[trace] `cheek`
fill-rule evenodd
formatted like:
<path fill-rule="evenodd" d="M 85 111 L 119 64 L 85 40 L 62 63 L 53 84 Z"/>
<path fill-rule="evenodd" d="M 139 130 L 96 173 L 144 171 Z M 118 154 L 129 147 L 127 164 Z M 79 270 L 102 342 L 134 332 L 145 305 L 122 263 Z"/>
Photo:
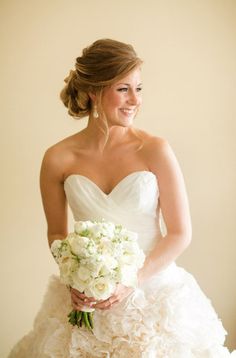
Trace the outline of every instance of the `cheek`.
<path fill-rule="evenodd" d="M 119 106 L 122 102 L 122 97 L 118 94 L 114 94 L 111 99 L 110 104 L 115 107 Z"/>
<path fill-rule="evenodd" d="M 106 101 L 104 101 L 104 108 L 105 108 L 110 111 L 115 109 L 121 105 L 122 103 L 122 101 L 121 96 L 115 94 L 106 99 Z"/>

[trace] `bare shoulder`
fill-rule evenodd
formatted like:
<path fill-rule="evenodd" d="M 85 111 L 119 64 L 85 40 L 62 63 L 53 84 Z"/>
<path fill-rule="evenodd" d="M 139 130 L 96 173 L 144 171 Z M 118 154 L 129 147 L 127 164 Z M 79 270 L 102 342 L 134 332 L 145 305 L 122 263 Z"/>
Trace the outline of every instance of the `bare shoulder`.
<path fill-rule="evenodd" d="M 182 171 L 179 164 L 175 154 L 170 144 L 165 138 L 148 135 L 144 145 L 144 157 L 150 171 L 154 173 L 157 176 L 159 185 L 160 192 L 162 193 L 162 198 L 164 192 L 174 190 L 173 187 L 177 191 L 177 187 L 184 192 L 184 183 Z"/>
<path fill-rule="evenodd" d="M 152 136 L 151 136 L 148 138 L 147 139 L 145 147 L 147 155 L 152 157 L 156 160 L 166 154 L 171 150 L 170 144 L 169 144 L 168 140 L 162 137 Z"/>
<path fill-rule="evenodd" d="M 67 168 L 74 159 L 74 148 L 76 147 L 76 143 L 78 143 L 78 138 L 76 141 L 78 134 L 67 137 L 51 146 L 45 151 L 42 162 L 41 170 L 41 174 L 44 173 L 51 177 L 54 177 L 62 181 L 64 180 L 64 174 Z"/>
<path fill-rule="evenodd" d="M 154 135 L 143 130 L 138 129 L 135 129 L 138 136 L 142 139 L 145 146 L 145 147 L 154 146 L 160 146 L 164 143 L 168 143 L 166 139 L 163 138 L 158 136 L 154 136 Z"/>
<path fill-rule="evenodd" d="M 169 143 L 165 138 L 153 135 L 144 131 L 138 131 L 138 135 L 139 135 L 143 142 L 142 152 L 149 166 L 150 170 L 159 163 L 164 158 L 169 156 L 174 153 L 173 152 L 171 147 Z"/>

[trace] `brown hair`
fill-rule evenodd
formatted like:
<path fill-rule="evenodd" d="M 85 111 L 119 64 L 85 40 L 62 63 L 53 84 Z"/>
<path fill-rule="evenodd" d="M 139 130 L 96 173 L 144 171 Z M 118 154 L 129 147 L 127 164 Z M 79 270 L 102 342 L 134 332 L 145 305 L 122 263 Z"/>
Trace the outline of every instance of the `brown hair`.
<path fill-rule="evenodd" d="M 76 57 L 75 70 L 71 70 L 69 75 L 65 80 L 66 84 L 60 94 L 60 97 L 64 104 L 68 109 L 68 113 L 75 118 L 82 118 L 89 115 L 92 108 L 92 102 L 89 93 L 100 94 L 100 99 L 104 87 L 111 85 L 123 77 L 124 77 L 131 71 L 142 63 L 141 59 L 137 55 L 132 46 L 115 40 L 107 39 L 102 39 L 96 41 L 91 45 L 84 49 L 81 57 Z"/>

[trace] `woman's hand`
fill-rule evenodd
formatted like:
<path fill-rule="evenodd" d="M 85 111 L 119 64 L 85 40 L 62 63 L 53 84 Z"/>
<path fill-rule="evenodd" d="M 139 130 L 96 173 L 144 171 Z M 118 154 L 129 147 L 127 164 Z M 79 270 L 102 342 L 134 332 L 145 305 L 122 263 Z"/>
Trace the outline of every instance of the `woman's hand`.
<path fill-rule="evenodd" d="M 129 295 L 134 291 L 134 289 L 130 287 L 125 286 L 121 284 L 117 284 L 116 288 L 114 292 L 108 299 L 99 301 L 95 304 L 91 304 L 93 305 L 91 307 L 100 309 L 104 310 L 109 309 L 115 304 L 121 302 Z"/>
<path fill-rule="evenodd" d="M 70 289 L 71 295 L 71 300 L 73 308 L 74 309 L 79 311 L 86 308 L 86 305 L 88 308 L 92 308 L 94 307 L 93 304 L 98 302 L 99 301 L 92 297 L 88 297 L 84 294 L 73 288 Z"/>

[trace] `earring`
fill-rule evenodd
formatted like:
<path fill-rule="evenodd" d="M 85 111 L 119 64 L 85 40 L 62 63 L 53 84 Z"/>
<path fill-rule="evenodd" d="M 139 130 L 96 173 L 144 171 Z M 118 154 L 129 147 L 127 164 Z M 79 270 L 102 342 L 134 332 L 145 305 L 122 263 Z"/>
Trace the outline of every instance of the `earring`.
<path fill-rule="evenodd" d="M 97 111 L 97 107 L 98 106 L 94 105 L 93 113 L 93 117 L 97 119 L 99 116 L 98 112 Z"/>

